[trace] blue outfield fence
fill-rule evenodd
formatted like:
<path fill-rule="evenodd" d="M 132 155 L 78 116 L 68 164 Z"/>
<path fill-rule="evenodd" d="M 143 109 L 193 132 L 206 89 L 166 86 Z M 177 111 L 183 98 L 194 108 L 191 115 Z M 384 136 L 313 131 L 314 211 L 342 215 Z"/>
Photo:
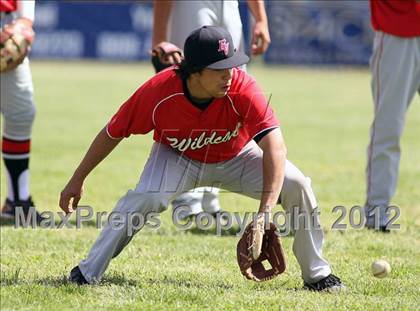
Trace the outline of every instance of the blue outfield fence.
<path fill-rule="evenodd" d="M 31 53 L 33 58 L 94 58 L 112 60 L 143 60 L 149 58 L 149 52 L 151 43 L 153 8 L 151 2 L 118 1 L 101 2 L 97 1 L 47 1 L 43 2 L 39 1 L 36 5 L 35 29 L 36 33 L 36 40 Z"/>
<path fill-rule="evenodd" d="M 265 56 L 265 61 L 269 63 L 308 64 L 368 64 L 372 49 L 373 33 L 370 24 L 369 1 L 268 1 L 266 5 L 272 43 Z"/>
<path fill-rule="evenodd" d="M 105 60 L 128 61 L 149 59 L 151 44 L 153 9 L 151 1 L 37 1 L 35 27 L 37 36 L 31 54 L 32 58 L 63 59 L 93 58 Z M 371 53 L 372 39 L 368 1 L 298 1 L 266 1 L 272 43 L 264 58 L 266 63 L 301 64 L 367 64 Z M 240 1 L 241 12 L 244 23 L 245 35 L 250 34 L 246 2 Z"/>

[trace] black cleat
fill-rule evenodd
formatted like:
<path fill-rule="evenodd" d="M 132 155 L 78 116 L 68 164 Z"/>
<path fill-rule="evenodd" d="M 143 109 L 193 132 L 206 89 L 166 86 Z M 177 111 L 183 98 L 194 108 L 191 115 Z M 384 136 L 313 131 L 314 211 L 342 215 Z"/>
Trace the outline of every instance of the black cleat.
<path fill-rule="evenodd" d="M 346 288 L 339 278 L 332 274 L 330 274 L 330 275 L 314 283 L 304 283 L 304 289 L 312 291 L 326 292 L 335 293 L 346 290 Z"/>
<path fill-rule="evenodd" d="M 73 283 L 75 283 L 79 285 L 82 285 L 89 284 L 83 275 L 78 266 L 76 266 L 71 270 L 70 275 L 68 280 Z"/>
<path fill-rule="evenodd" d="M 387 225 L 382 226 L 381 224 L 379 227 L 372 226 L 366 225 L 365 226 L 366 228 L 370 230 L 374 230 L 378 232 L 389 233 L 390 233 L 390 228 L 389 230 Z"/>

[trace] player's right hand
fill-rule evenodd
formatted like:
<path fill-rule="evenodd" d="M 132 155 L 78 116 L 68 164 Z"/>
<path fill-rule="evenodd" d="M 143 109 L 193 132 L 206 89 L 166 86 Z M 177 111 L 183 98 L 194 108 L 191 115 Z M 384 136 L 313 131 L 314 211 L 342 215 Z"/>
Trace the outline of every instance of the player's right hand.
<path fill-rule="evenodd" d="M 253 224 L 252 231 L 252 242 L 251 246 L 252 256 L 254 260 L 257 260 L 261 254 L 262 246 L 263 242 L 263 238 L 265 231 L 265 213 L 258 213 L 257 218 L 254 222 Z"/>
<path fill-rule="evenodd" d="M 166 68 L 175 64 L 179 64 L 183 58 L 183 53 L 181 49 L 175 45 L 169 42 L 161 42 L 156 45 L 153 49 L 151 53 L 151 61 L 154 67 L 156 72 L 158 72 Z"/>
<path fill-rule="evenodd" d="M 266 22 L 257 22 L 254 26 L 252 37 L 251 50 L 253 55 L 259 55 L 265 53 L 269 46 L 271 42 L 268 26 Z"/>
<path fill-rule="evenodd" d="M 71 179 L 62 191 L 60 195 L 60 199 L 59 204 L 60 207 L 66 214 L 71 213 L 76 209 L 81 198 L 83 193 L 83 182 Z"/>

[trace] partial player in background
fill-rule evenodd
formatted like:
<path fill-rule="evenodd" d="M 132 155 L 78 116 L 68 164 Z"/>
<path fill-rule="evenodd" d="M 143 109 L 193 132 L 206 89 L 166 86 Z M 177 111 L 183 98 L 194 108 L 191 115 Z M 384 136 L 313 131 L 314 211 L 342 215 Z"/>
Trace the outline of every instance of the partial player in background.
<path fill-rule="evenodd" d="M 229 31 L 232 36 L 235 47 L 244 53 L 244 39 L 238 1 L 212 1 L 208 0 L 186 1 L 166 1 L 154 0 L 153 34 L 152 41 L 152 62 L 157 72 L 181 61 L 183 45 L 187 37 L 192 31 L 205 25 L 220 26 Z M 178 215 L 182 218 L 198 214 L 203 211 L 215 215 L 220 212 L 219 189 L 214 187 L 196 188 L 182 195 L 172 202 L 174 210 L 180 208 L 184 209 Z M 248 7 L 254 19 L 251 50 L 253 55 L 259 55 L 266 51 L 270 43 L 270 39 L 264 1 L 256 0 L 248 0 Z M 241 69 L 246 69 L 244 64 Z"/>
<path fill-rule="evenodd" d="M 420 92 L 420 2 L 415 0 L 397 1 L 382 1 L 370 0 L 372 25 L 375 30 L 373 53 L 371 60 L 372 88 L 372 94 L 374 102 L 374 117 L 370 133 L 370 143 L 368 148 L 367 175 L 367 197 L 365 206 L 366 220 L 366 227 L 388 232 L 387 226 L 389 219 L 387 211 L 391 199 L 395 192 L 397 184 L 400 158 L 400 140 L 404 125 L 406 112 L 416 92 Z M 375 220 L 375 213 L 378 217 L 379 222 Z"/>
<path fill-rule="evenodd" d="M 7 197 L 1 210 L 1 219 L 15 219 L 15 207 L 22 206 L 26 215 L 34 205 L 30 195 L 29 180 L 29 164 L 32 127 L 35 115 L 35 108 L 33 98 L 33 84 L 27 55 L 34 37 L 33 28 L 35 1 L 0 0 L 1 28 L 0 46 L 1 50 L 1 112 L 3 116 L 2 156 L 4 161 L 7 184 Z M 42 219 L 37 212 L 37 222 Z"/>

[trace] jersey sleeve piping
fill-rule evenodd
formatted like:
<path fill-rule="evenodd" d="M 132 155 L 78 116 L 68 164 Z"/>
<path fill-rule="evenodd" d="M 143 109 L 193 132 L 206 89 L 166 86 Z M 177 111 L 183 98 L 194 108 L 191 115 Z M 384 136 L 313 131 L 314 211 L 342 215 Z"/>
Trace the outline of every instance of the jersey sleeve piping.
<path fill-rule="evenodd" d="M 156 110 L 159 106 L 161 104 L 166 100 L 167 100 L 175 96 L 180 95 L 184 95 L 184 93 L 175 93 L 173 94 L 172 94 L 166 97 L 159 102 L 158 103 L 154 108 L 152 114 L 152 121 L 154 126 L 156 127 L 155 116 L 155 112 Z"/>
<path fill-rule="evenodd" d="M 105 128 L 106 130 L 106 132 L 110 139 L 115 140 L 121 140 L 122 138 L 123 137 L 118 138 L 114 137 L 110 134 L 108 130 L 108 125 L 110 124 L 107 124 Z"/>
<path fill-rule="evenodd" d="M 230 96 L 228 94 L 227 96 L 231 104 L 232 108 L 237 115 L 240 116 L 239 112 L 237 111 Z"/>

